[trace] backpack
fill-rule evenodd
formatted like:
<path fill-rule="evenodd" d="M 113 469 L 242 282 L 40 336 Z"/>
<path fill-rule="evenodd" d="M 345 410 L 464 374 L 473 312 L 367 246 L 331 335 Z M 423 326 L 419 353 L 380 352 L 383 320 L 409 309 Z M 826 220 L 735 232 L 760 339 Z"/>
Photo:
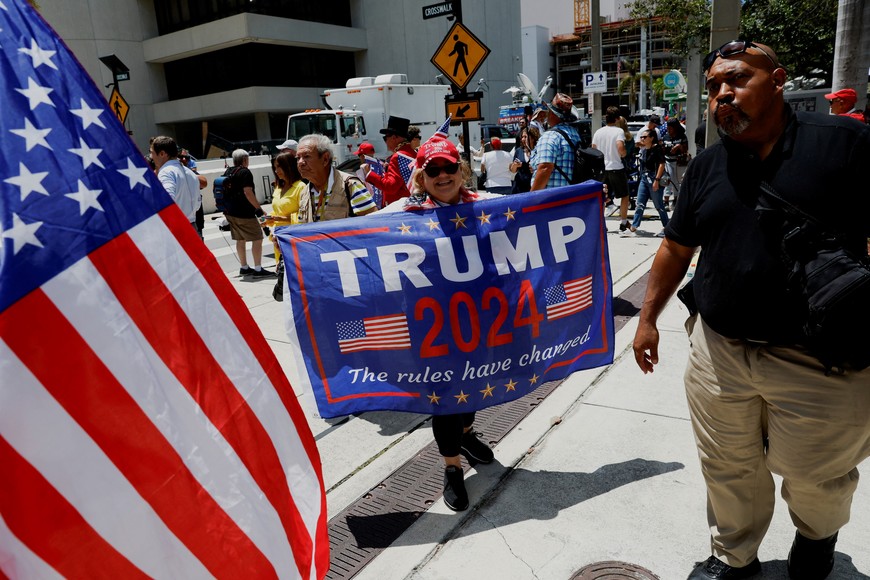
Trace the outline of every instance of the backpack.
<path fill-rule="evenodd" d="M 557 164 L 555 168 L 568 180 L 570 184 L 576 184 L 584 182 L 591 179 L 602 181 L 604 176 L 605 164 L 604 156 L 603 152 L 591 147 L 582 147 L 581 141 L 576 144 L 571 141 L 566 132 L 558 128 L 552 129 L 560 134 L 568 143 L 574 153 L 574 165 L 572 175 L 568 176 Z"/>
<path fill-rule="evenodd" d="M 223 175 L 215 179 L 213 185 L 213 192 L 217 210 L 221 212 L 225 212 L 232 209 L 234 204 L 239 197 L 241 190 L 234 182 L 234 177 L 242 167 L 227 167 Z"/>

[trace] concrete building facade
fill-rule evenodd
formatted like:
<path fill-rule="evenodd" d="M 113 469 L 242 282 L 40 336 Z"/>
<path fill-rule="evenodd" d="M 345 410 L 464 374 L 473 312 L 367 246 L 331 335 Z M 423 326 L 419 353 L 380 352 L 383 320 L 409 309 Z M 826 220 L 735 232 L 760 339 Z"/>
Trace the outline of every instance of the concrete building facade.
<path fill-rule="evenodd" d="M 287 114 L 324 106 L 319 95 L 326 89 L 343 87 L 347 78 L 404 72 L 411 84 L 436 83 L 439 71 L 429 61 L 453 23 L 444 17 L 423 20 L 423 9 L 431 0 L 197 0 L 39 0 L 39 12 L 58 32 L 108 98 L 114 79 L 112 71 L 98 59 L 113 54 L 129 68 L 130 78 L 117 86 L 130 107 L 126 125 L 138 147 L 146 152 L 150 135 L 171 134 L 198 156 L 203 157 L 213 145 L 222 148 L 242 143 L 255 150 L 284 140 Z M 516 73 L 522 71 L 522 42 L 520 28 L 520 0 L 467 0 L 463 6 L 463 24 L 492 50 L 468 86 L 468 90 L 484 90 L 482 110 L 487 122 L 497 122 L 498 107 L 511 101 L 502 91 L 516 82 Z"/>

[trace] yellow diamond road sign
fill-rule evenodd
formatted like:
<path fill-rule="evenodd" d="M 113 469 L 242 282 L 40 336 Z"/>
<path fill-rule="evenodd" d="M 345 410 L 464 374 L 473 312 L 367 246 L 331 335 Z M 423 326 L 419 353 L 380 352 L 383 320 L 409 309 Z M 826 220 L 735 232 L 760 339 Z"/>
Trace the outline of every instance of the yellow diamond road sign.
<path fill-rule="evenodd" d="M 480 66 L 490 53 L 490 49 L 485 45 L 473 34 L 458 21 L 451 28 L 431 59 L 432 63 L 455 85 L 460 88 L 464 88 L 473 77 Z"/>
<path fill-rule="evenodd" d="M 129 111 L 129 106 L 116 88 L 114 88 L 109 100 L 110 109 L 117 117 L 122 124 L 125 123 L 126 118 Z"/>

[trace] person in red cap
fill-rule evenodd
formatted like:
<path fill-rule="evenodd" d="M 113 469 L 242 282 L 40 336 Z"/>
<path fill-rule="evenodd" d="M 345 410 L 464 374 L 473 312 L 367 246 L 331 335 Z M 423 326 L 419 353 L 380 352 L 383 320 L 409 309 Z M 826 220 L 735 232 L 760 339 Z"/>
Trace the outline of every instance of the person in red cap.
<path fill-rule="evenodd" d="M 371 143 L 367 142 L 362 142 L 359 146 L 357 150 L 352 153 L 359 157 L 361 163 L 365 164 L 366 162 L 365 157 L 367 156 L 374 157 L 375 153 L 375 148 Z"/>
<path fill-rule="evenodd" d="M 389 116 L 387 127 L 380 130 L 388 149 L 394 154 L 389 158 L 386 170 L 383 176 L 371 171 L 368 164 L 364 164 L 360 167 L 366 176 L 366 181 L 383 191 L 385 205 L 410 195 L 407 185 L 407 179 L 402 173 L 400 166 L 400 157 L 404 156 L 406 161 L 409 157 L 412 161 L 416 156 L 416 152 L 410 144 L 409 127 L 411 122 L 405 118 Z"/>
<path fill-rule="evenodd" d="M 847 88 L 825 95 L 825 99 L 829 101 L 831 114 L 850 117 L 865 123 L 864 116 L 862 112 L 856 110 L 855 106 L 857 101 L 857 94 L 855 89 Z"/>
<path fill-rule="evenodd" d="M 477 193 L 469 190 L 463 185 L 471 178 L 471 170 L 467 163 L 461 160 L 456 146 L 446 138 L 433 137 L 421 145 L 416 158 L 417 169 L 412 178 L 414 192 L 408 199 L 393 204 L 381 211 L 407 211 L 428 209 L 471 202 L 497 196 L 493 194 Z M 444 486 L 443 496 L 446 504 L 452 511 L 462 511 L 468 508 L 469 503 L 460 456 L 464 455 L 470 462 L 488 464 L 494 460 L 493 451 L 472 432 L 475 412 L 446 415 L 434 415 L 432 421 L 433 435 L 439 450 L 445 461 Z"/>

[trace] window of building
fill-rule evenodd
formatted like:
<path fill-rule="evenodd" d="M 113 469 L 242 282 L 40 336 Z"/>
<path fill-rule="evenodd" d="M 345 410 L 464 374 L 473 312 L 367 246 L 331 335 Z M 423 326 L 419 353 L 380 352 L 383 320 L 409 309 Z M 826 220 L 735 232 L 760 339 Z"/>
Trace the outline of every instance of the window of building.
<path fill-rule="evenodd" d="M 350 0 L 319 0 L 315 3 L 308 0 L 154 0 L 154 5 L 159 34 L 162 35 L 247 12 L 279 17 L 346 26 L 351 26 Z"/>
<path fill-rule="evenodd" d="M 288 87 L 343 87 L 346 80 L 355 76 L 355 66 L 353 52 L 249 43 L 225 49 L 166 63 L 164 69 L 169 99 L 174 100 L 233 90 L 253 86 Z M 275 63 L 285 63 L 286 66 L 275 67 Z"/>

